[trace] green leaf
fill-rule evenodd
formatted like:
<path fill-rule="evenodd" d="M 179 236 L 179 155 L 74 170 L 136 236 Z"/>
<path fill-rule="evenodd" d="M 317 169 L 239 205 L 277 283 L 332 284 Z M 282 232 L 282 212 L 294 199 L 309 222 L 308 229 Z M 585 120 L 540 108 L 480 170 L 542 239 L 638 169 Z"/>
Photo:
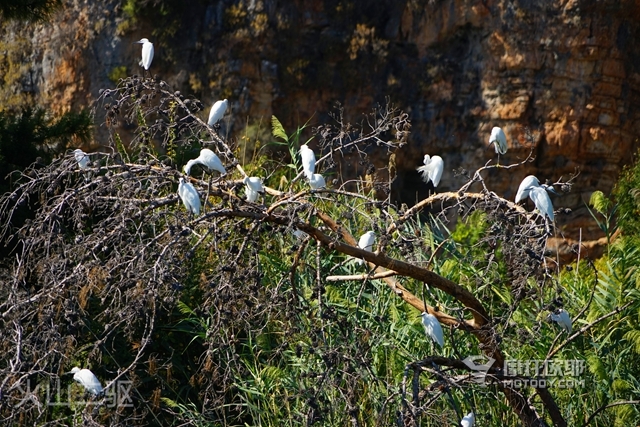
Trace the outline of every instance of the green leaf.
<path fill-rule="evenodd" d="M 285 141 L 286 142 L 288 142 L 288 137 L 281 123 L 277 118 L 275 115 L 272 115 L 271 121 L 272 125 L 272 132 L 273 136 L 281 139 Z"/>

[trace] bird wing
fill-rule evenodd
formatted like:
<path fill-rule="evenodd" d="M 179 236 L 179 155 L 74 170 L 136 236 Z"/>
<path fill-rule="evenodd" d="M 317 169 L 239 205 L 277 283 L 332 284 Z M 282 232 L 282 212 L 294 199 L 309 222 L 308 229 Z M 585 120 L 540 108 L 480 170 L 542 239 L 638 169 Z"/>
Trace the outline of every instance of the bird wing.
<path fill-rule="evenodd" d="M 442 159 L 438 156 L 434 156 L 426 165 L 418 167 L 417 170 L 422 176 L 423 181 L 427 184 L 430 180 L 436 188 L 439 183 L 443 172 L 444 163 Z"/>
<path fill-rule="evenodd" d="M 213 126 L 219 121 L 220 121 L 226 112 L 227 104 L 226 100 L 217 100 L 213 105 L 210 111 L 208 122 L 209 126 Z"/>
<path fill-rule="evenodd" d="M 554 215 L 552 203 L 548 194 L 543 188 L 539 187 L 530 187 L 529 192 L 529 196 L 534 203 L 536 207 L 541 213 L 542 216 L 547 215 L 552 222 L 554 219 Z"/>
<path fill-rule="evenodd" d="M 222 163 L 220 159 L 215 153 L 211 153 L 211 156 L 207 165 L 209 169 L 217 171 L 221 173 L 222 174 L 226 174 L 226 170 Z"/>
<path fill-rule="evenodd" d="M 442 348 L 444 344 L 443 332 L 441 326 L 436 317 L 430 314 L 422 314 L 422 321 L 425 331 L 426 335 L 428 336 Z"/>
<path fill-rule="evenodd" d="M 301 147 L 300 153 L 301 155 L 303 170 L 305 175 L 310 179 L 313 175 L 315 171 L 315 165 L 316 161 L 314 152 L 306 146 Z"/>
<path fill-rule="evenodd" d="M 153 44 L 149 42 L 144 42 L 142 48 L 142 59 L 140 63 L 140 65 L 144 67 L 146 71 L 147 70 L 148 70 L 150 66 L 153 59 L 154 53 L 154 49 Z"/>
<path fill-rule="evenodd" d="M 525 177 L 519 186 L 515 199 L 515 203 L 517 203 L 529 196 L 529 192 L 528 188 L 534 186 L 539 186 L 539 182 L 537 178 L 532 175 L 528 175 L 530 176 Z"/>
<path fill-rule="evenodd" d="M 183 202 L 188 211 L 192 212 L 196 215 L 199 215 L 200 211 L 200 202 L 199 195 L 196 189 L 190 183 L 186 182 L 183 185 L 182 196 Z"/>
<path fill-rule="evenodd" d="M 89 369 L 83 369 L 78 372 L 74 374 L 74 380 L 81 384 L 85 389 L 94 394 L 100 394 L 103 390 L 102 386 L 100 382 L 97 378 Z"/>

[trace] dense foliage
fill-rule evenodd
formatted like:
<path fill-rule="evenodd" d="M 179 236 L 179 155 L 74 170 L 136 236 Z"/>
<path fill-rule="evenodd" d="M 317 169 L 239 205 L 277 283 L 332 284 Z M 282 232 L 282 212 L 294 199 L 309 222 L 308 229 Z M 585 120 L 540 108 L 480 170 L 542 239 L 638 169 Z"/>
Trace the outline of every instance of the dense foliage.
<path fill-rule="evenodd" d="M 410 140 L 407 115 L 391 106 L 378 107 L 357 126 L 345 122 L 339 107 L 330 122 L 288 134 L 276 118 L 272 120 L 273 143 L 289 150 L 270 159 L 258 151 L 250 163 L 240 164 L 247 138 L 223 139 L 202 120 L 203 103 L 173 91 L 164 81 L 132 77 L 100 95 L 111 137 L 104 153 L 92 153 L 89 168 L 80 169 L 74 156 L 66 155 L 27 170 L 15 188 L 0 199 L 1 236 L 13 251 L 0 268 L 1 353 L 0 416 L 6 424 L 91 425 L 366 425 L 437 426 L 458 424 L 462 416 L 473 410 L 479 425 L 628 425 L 638 419 L 640 338 L 637 269 L 640 253 L 624 236 L 612 243 L 607 257 L 595 262 L 583 259 L 564 269 L 544 254 L 553 228 L 543 217 L 489 191 L 482 177 L 489 170 L 507 175 L 522 164 L 481 166 L 458 192 L 434 193 L 412 207 L 393 205 L 390 193 L 394 153 Z M 190 180 L 203 200 L 201 215 L 187 214 L 176 192 L 182 166 L 205 145 L 217 152 L 228 170 L 222 177 L 194 166 Z M 316 150 L 317 170 L 325 175 L 330 188 L 311 191 L 301 174 L 297 149 L 306 141 Z M 83 399 L 82 390 L 67 373 L 74 366 L 90 368 L 107 388 L 107 396 Z M 427 340 L 419 320 L 422 310 L 434 314 L 445 329 L 443 349 Z M 247 175 L 262 177 L 268 189 L 256 203 L 245 201 L 242 179 Z M 548 316 L 563 307 L 573 318 L 573 332 L 564 332 Z M 373 149 L 389 153 L 389 170 L 379 172 L 366 158 Z M 376 233 L 375 253 L 357 249 L 355 237 L 371 229 Z M 357 163 L 363 173 L 360 180 L 343 183 L 341 169 Z M 594 206 L 594 216 L 603 222 L 611 217 L 611 202 Z M 15 212 L 29 202 L 35 218 L 24 223 L 15 219 Z M 122 122 L 135 131 L 127 150 L 117 130 Z M 543 360 L 559 369 L 553 377 L 526 362 Z M 484 376 L 464 362 L 470 356 L 489 365 Z M 515 360 L 523 368 L 515 375 L 502 369 Z M 570 192 L 570 183 L 557 181 L 556 188 Z M 565 381 L 541 386 L 540 378 Z M 360 268 L 352 257 L 362 257 L 368 262 Z"/>

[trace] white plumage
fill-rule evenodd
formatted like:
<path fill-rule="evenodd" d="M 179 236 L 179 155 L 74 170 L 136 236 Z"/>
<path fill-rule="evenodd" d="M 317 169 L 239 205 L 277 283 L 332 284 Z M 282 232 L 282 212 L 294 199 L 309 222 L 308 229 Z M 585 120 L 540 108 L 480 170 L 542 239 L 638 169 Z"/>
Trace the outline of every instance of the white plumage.
<path fill-rule="evenodd" d="M 180 178 L 179 183 L 178 189 L 178 193 L 186 209 L 190 212 L 198 216 L 200 212 L 200 202 L 199 195 L 197 191 L 190 182 L 186 182 L 184 178 Z"/>
<path fill-rule="evenodd" d="M 305 144 L 300 147 L 300 152 L 302 163 L 304 173 L 308 179 L 311 179 L 315 172 L 315 166 L 316 160 L 314 152 Z"/>
<path fill-rule="evenodd" d="M 546 190 L 546 186 L 532 186 L 525 189 L 528 190 L 530 199 L 533 201 L 536 207 L 540 212 L 542 216 L 546 215 L 552 222 L 554 219 L 554 215 L 553 206 L 550 198 Z"/>
<path fill-rule="evenodd" d="M 103 391 L 102 385 L 95 375 L 88 369 L 82 369 L 75 367 L 69 372 L 74 374 L 73 379 L 77 382 L 81 384 L 87 391 L 95 395 L 100 395 Z"/>
<path fill-rule="evenodd" d="M 85 169 L 88 167 L 89 159 L 88 155 L 83 151 L 80 149 L 76 149 L 73 151 L 75 159 L 78 163 L 78 164 L 81 169 Z"/>
<path fill-rule="evenodd" d="M 253 190 L 247 185 L 245 185 L 245 190 L 246 200 L 250 202 L 256 202 L 257 199 L 259 194 L 258 192 Z"/>
<path fill-rule="evenodd" d="M 226 170 L 218 156 L 209 149 L 205 148 L 201 150 L 199 157 L 195 159 L 189 160 L 184 167 L 185 174 L 189 175 L 191 167 L 196 164 L 201 164 L 207 167 L 211 171 L 217 171 L 222 174 L 226 174 Z"/>
<path fill-rule="evenodd" d="M 572 324 L 571 319 L 567 311 L 563 309 L 560 309 L 557 314 L 552 312 L 550 316 L 552 320 L 557 322 L 563 330 L 567 331 L 568 334 L 571 334 L 572 330 Z"/>
<path fill-rule="evenodd" d="M 253 191 L 259 193 L 264 193 L 264 186 L 263 186 L 261 178 L 255 177 L 245 177 L 243 181 L 246 186 Z"/>
<path fill-rule="evenodd" d="M 475 423 L 475 416 L 473 412 L 469 412 L 461 421 L 461 426 L 464 427 L 473 427 Z"/>
<path fill-rule="evenodd" d="M 493 127 L 489 141 L 489 145 L 494 144 L 495 152 L 499 154 L 505 154 L 508 148 L 506 136 L 503 130 L 499 127 Z"/>
<path fill-rule="evenodd" d="M 358 243 L 358 247 L 364 250 L 371 252 L 373 251 L 373 245 L 375 241 L 375 235 L 374 231 L 368 231 L 362 235 L 359 239 Z M 360 265 L 364 264 L 364 260 L 360 259 L 357 259 L 356 262 L 359 266 Z"/>
<path fill-rule="evenodd" d="M 519 186 L 516 196 L 515 201 L 517 203 L 523 200 L 529 196 L 529 187 L 535 187 L 540 186 L 539 180 L 533 175 L 528 175 L 530 176 L 525 177 Z"/>
<path fill-rule="evenodd" d="M 324 177 L 320 174 L 315 174 L 315 173 L 309 178 L 309 182 L 311 189 L 315 190 L 323 188 L 327 185 L 326 184 Z"/>
<path fill-rule="evenodd" d="M 214 103 L 210 111 L 208 122 L 208 126 L 213 126 L 221 120 L 225 113 L 228 107 L 228 99 L 219 100 Z"/>
<path fill-rule="evenodd" d="M 154 48 L 152 43 L 146 38 L 142 38 L 142 39 L 134 43 L 142 44 L 142 51 L 141 60 L 138 64 L 148 71 L 152 62 L 154 55 Z"/>
<path fill-rule="evenodd" d="M 422 178 L 425 183 L 432 182 L 435 188 L 438 185 L 442 176 L 444 165 L 443 161 L 441 157 L 436 155 L 437 156 L 430 157 L 429 155 L 425 155 L 423 161 L 424 165 L 417 168 L 418 172 L 422 175 Z"/>
<path fill-rule="evenodd" d="M 444 343 L 443 331 L 439 322 L 435 316 L 424 311 L 421 316 L 422 318 L 422 322 L 426 334 L 430 339 L 436 343 L 441 347 L 443 347 Z"/>

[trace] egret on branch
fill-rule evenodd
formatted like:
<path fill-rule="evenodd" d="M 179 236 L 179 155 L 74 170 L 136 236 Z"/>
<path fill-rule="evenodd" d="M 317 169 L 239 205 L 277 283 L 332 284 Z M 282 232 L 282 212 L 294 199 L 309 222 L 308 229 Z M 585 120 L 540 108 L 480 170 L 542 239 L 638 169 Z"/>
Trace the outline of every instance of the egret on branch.
<path fill-rule="evenodd" d="M 97 396 L 103 393 L 103 389 L 101 383 L 93 373 L 88 369 L 81 369 L 78 367 L 74 367 L 69 373 L 74 374 L 73 379 L 77 382 L 81 384 L 87 391 Z"/>
<path fill-rule="evenodd" d="M 144 68 L 144 70 L 148 71 L 152 62 L 154 54 L 154 48 L 152 43 L 146 38 L 142 38 L 142 39 L 134 43 L 142 44 L 142 53 L 141 60 L 138 64 Z"/>
<path fill-rule="evenodd" d="M 552 222 L 554 219 L 554 213 L 552 203 L 547 191 L 548 188 L 554 189 L 551 186 L 544 185 L 540 186 L 531 186 L 524 190 L 529 192 L 529 197 L 534 203 L 536 207 L 544 218 L 545 214 Z"/>
<path fill-rule="evenodd" d="M 261 178 L 255 177 L 250 177 L 246 176 L 243 180 L 245 187 L 246 200 L 250 202 L 256 202 L 259 194 L 263 194 L 265 190 L 264 189 Z"/>
<path fill-rule="evenodd" d="M 366 251 L 373 252 L 373 245 L 375 241 L 375 235 L 374 231 L 368 231 L 360 237 L 358 243 L 358 247 Z M 359 265 L 365 264 L 361 258 L 355 261 Z"/>
<path fill-rule="evenodd" d="M 323 188 L 327 185 L 326 184 L 324 177 L 320 174 L 316 174 L 314 173 L 309 179 L 309 183 L 312 190 L 315 190 Z"/>
<path fill-rule="evenodd" d="M 424 155 L 424 160 L 423 158 L 424 165 L 417 168 L 423 179 L 425 183 L 432 182 L 435 188 L 439 184 L 443 171 L 444 165 L 443 161 L 441 157 L 436 155 L 436 156 L 431 157 L 428 155 Z"/>
<path fill-rule="evenodd" d="M 475 416 L 473 412 L 469 412 L 461 421 L 461 426 L 464 427 L 473 427 L 475 423 Z"/>
<path fill-rule="evenodd" d="M 489 141 L 489 145 L 494 144 L 496 154 L 504 155 L 507 151 L 508 148 L 506 136 L 503 130 L 499 127 L 493 127 Z"/>
<path fill-rule="evenodd" d="M 539 180 L 534 175 L 530 175 L 525 177 L 521 183 L 516 194 L 515 203 L 517 203 L 525 199 L 529 196 L 529 187 L 535 187 L 540 186 Z"/>
<path fill-rule="evenodd" d="M 300 147 L 300 152 L 304 174 L 310 181 L 315 171 L 315 166 L 316 160 L 314 152 L 305 144 Z"/>
<path fill-rule="evenodd" d="M 436 343 L 442 348 L 444 343 L 443 331 L 439 322 L 435 316 L 427 312 L 423 312 L 421 316 L 422 318 L 422 322 L 426 334 L 432 341 Z"/>
<path fill-rule="evenodd" d="M 81 169 L 85 169 L 88 167 L 89 159 L 88 155 L 83 151 L 80 149 L 76 149 L 73 151 L 75 159 L 78 163 L 78 164 Z"/>
<path fill-rule="evenodd" d="M 228 107 L 228 99 L 219 100 L 214 103 L 210 111 L 208 120 L 208 124 L 211 128 L 220 121 L 224 115 Z"/>
<path fill-rule="evenodd" d="M 200 200 L 199 195 L 197 191 L 191 183 L 185 181 L 185 179 L 181 177 L 179 180 L 178 193 L 186 209 L 197 216 L 200 212 Z"/>
<path fill-rule="evenodd" d="M 199 157 L 195 159 L 189 160 L 184 167 L 184 171 L 186 175 L 190 174 L 191 167 L 195 164 L 201 164 L 207 167 L 211 171 L 217 171 L 222 174 L 226 174 L 226 170 L 218 156 L 209 149 L 205 148 L 201 150 Z"/>
<path fill-rule="evenodd" d="M 556 313 L 551 313 L 550 316 L 552 320 L 558 323 L 563 330 L 567 331 L 568 334 L 571 334 L 572 330 L 572 324 L 571 319 L 567 311 L 563 309 L 559 309 Z"/>

